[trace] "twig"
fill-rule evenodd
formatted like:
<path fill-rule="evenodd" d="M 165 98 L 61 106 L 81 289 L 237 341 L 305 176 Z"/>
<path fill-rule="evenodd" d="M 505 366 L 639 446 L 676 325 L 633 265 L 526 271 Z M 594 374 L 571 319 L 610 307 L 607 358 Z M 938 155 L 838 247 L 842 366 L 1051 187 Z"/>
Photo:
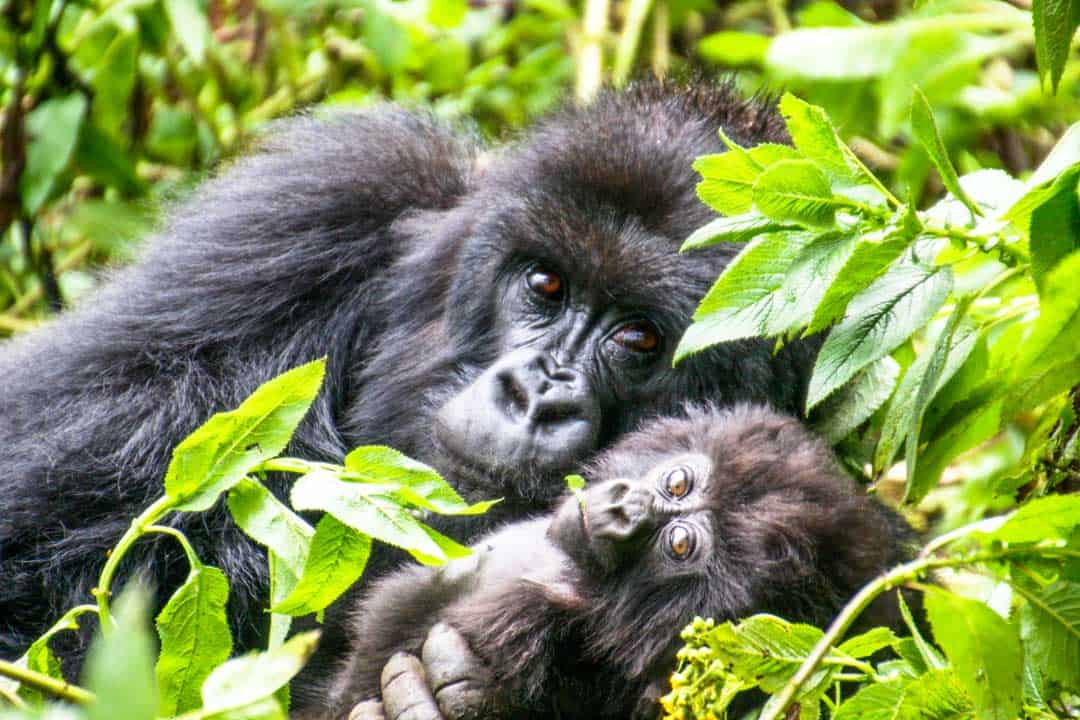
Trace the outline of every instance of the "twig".
<path fill-rule="evenodd" d="M 29 669 L 8 661 L 0 660 L 0 675 L 13 679 L 26 686 L 31 687 L 55 697 L 74 703 L 85 705 L 94 702 L 95 696 L 87 690 L 59 679 Z"/>
<path fill-rule="evenodd" d="M 576 88 L 576 98 L 583 103 L 590 101 L 597 93 L 602 83 L 603 51 L 602 45 L 605 39 L 611 0 L 586 0 L 582 44 L 578 57 L 578 70 Z"/>
<path fill-rule="evenodd" d="M 616 50 L 613 72 L 613 82 L 616 87 L 620 87 L 624 85 L 628 77 L 635 58 L 646 18 L 652 4 L 652 0 L 630 0 L 626 20 L 623 27 Z"/>

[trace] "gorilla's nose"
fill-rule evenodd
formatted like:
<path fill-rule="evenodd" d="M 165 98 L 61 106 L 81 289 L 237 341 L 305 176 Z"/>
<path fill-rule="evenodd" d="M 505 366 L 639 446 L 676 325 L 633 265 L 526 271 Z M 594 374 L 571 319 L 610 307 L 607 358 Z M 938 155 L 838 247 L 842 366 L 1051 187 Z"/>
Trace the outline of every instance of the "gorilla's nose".
<path fill-rule="evenodd" d="M 593 537 L 621 543 L 633 540 L 651 528 L 653 519 L 652 506 L 652 494 L 645 488 L 622 479 L 607 482 L 590 493 L 586 499 L 587 523 Z"/>
<path fill-rule="evenodd" d="M 559 463 L 560 457 L 571 462 L 593 448 L 598 435 L 600 412 L 587 377 L 577 369 L 561 365 L 547 352 L 522 349 L 505 355 L 492 369 L 496 406 L 517 431 L 533 438 L 533 449 L 538 455 L 537 460 Z"/>

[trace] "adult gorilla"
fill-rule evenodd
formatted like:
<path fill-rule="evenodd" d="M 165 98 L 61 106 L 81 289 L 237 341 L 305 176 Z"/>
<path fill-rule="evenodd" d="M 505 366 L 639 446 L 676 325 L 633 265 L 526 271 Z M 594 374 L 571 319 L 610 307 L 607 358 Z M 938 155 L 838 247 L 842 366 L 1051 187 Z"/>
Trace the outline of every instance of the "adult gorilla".
<path fill-rule="evenodd" d="M 674 87 L 651 83 L 604 96 L 585 109 L 568 107 L 541 122 L 521 142 L 487 151 L 472 137 L 424 115 L 390 107 L 331 120 L 299 119 L 281 125 L 256 154 L 235 164 L 171 213 L 165 232 L 149 242 L 141 258 L 74 311 L 2 348 L 0 373 L 0 656 L 11 658 L 70 605 L 86 601 L 106 554 L 136 513 L 158 495 L 172 447 L 213 412 L 234 406 L 263 380 L 320 355 L 330 358 L 325 389 L 287 452 L 333 461 L 358 444 L 387 443 L 435 466 L 469 498 L 506 498 L 487 518 L 443 528 L 465 542 L 497 521 L 546 507 L 563 489 L 563 475 L 648 416 L 672 411 L 685 400 L 763 400 L 793 410 L 802 392 L 807 349 L 795 346 L 774 358 L 765 342 L 730 343 L 672 368 L 672 352 L 697 302 L 734 251 L 724 248 L 683 257 L 675 252 L 683 238 L 711 217 L 694 193 L 693 158 L 721 150 L 717 127 L 745 145 L 784 136 L 775 111 L 716 86 Z M 229 611 L 240 650 L 255 646 L 266 629 L 266 573 L 260 551 L 243 537 L 219 506 L 213 515 L 184 517 L 184 530 L 204 560 L 222 567 L 233 583 Z M 163 596 L 181 581 L 187 568 L 177 547 L 142 547 L 144 562 Z M 385 548 L 368 568 L 372 577 L 402 559 Z M 336 654 L 335 614 L 330 612 L 324 653 Z"/>

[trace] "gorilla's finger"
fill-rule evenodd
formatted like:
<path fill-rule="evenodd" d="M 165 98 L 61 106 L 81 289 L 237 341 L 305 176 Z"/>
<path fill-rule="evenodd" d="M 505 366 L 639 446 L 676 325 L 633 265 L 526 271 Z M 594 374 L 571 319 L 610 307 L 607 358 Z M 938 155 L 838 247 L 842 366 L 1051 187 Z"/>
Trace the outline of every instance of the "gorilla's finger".
<path fill-rule="evenodd" d="M 405 653 L 397 653 L 385 664 L 381 677 L 381 685 L 384 711 L 386 720 L 444 720 L 426 681 L 423 666 L 415 656 Z"/>
<path fill-rule="evenodd" d="M 484 662 L 474 654 L 463 636 L 452 627 L 444 623 L 438 623 L 430 631 L 422 649 L 422 657 L 429 684 L 435 695 L 439 709 L 448 720 L 478 720 L 482 715 L 490 695 L 493 684 L 490 671 Z"/>
<path fill-rule="evenodd" d="M 361 702 L 354 706 L 348 717 L 348 720 L 386 720 L 383 708 L 383 704 L 377 700 L 370 700 Z"/>

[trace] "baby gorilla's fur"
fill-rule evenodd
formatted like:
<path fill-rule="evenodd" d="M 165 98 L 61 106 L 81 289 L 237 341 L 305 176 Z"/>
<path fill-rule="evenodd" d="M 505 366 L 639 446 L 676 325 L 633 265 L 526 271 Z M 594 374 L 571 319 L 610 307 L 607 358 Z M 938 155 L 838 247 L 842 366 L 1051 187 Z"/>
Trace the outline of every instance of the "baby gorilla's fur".
<path fill-rule="evenodd" d="M 439 568 L 408 567 L 376 583 L 360 604 L 351 623 L 351 654 L 330 690 L 329 711 L 344 718 L 356 703 L 380 696 L 380 674 L 389 657 L 400 650 L 418 654 L 432 625 L 442 621 L 459 631 L 495 675 L 494 689 L 471 716 L 518 718 L 619 718 L 655 716 L 680 644 L 679 631 L 697 615 L 729 620 L 764 612 L 819 625 L 826 624 L 859 587 L 906 556 L 911 532 L 899 517 L 867 496 L 838 466 L 827 446 L 794 419 L 762 406 L 742 405 L 726 410 L 690 408 L 685 418 L 656 420 L 624 438 L 592 464 L 584 497 L 567 496 L 553 514 L 505 526 L 476 544 L 474 556 Z"/>

